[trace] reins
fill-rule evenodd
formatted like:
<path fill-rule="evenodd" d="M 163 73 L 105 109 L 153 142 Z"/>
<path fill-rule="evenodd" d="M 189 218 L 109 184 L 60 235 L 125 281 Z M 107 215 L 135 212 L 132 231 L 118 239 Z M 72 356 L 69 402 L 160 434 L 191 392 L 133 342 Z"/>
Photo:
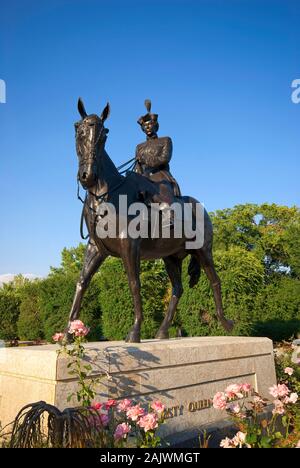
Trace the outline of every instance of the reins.
<path fill-rule="evenodd" d="M 80 193 L 79 177 L 77 177 L 77 199 L 81 201 L 83 205 L 81 214 L 80 227 L 80 235 L 83 240 L 87 240 L 89 237 L 89 233 L 84 237 L 83 229 L 84 215 L 84 211 L 86 204 L 87 196 L 87 191 L 86 191 L 84 200 L 81 198 Z M 94 196 L 96 200 L 102 203 L 105 197 L 111 194 L 121 186 L 125 181 L 125 177 L 123 177 L 120 183 L 108 190 L 104 193 L 100 195 L 97 195 L 90 191 L 88 193 Z M 126 166 L 130 163 L 133 163 L 126 169 L 119 173 L 121 174 L 128 173 L 134 170 L 136 163 L 135 157 L 129 160 L 116 168 L 119 170 Z M 89 209 L 95 213 L 96 212 L 92 207 L 88 206 Z"/>

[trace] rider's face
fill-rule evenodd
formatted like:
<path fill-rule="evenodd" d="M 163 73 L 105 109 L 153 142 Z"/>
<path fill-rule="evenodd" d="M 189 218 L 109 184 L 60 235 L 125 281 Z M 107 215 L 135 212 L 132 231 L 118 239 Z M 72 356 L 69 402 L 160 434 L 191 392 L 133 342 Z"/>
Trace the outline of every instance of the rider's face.
<path fill-rule="evenodd" d="M 146 121 L 143 125 L 143 130 L 147 136 L 151 136 L 155 134 L 156 133 L 155 131 L 156 123 L 150 120 L 151 121 Z"/>

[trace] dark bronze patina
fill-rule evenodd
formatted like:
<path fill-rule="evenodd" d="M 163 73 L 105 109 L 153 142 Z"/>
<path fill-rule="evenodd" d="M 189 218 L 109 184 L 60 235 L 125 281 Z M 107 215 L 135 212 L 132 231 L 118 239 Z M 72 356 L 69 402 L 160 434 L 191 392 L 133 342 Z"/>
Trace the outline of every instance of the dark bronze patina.
<path fill-rule="evenodd" d="M 81 303 L 83 295 L 92 277 L 104 261 L 109 255 L 121 258 L 127 273 L 129 285 L 133 297 L 135 318 L 134 323 L 126 338 L 127 342 L 140 342 L 140 331 L 143 318 L 140 288 L 140 260 L 163 258 L 172 286 L 172 295 L 166 315 L 157 333 L 156 338 L 165 339 L 169 337 L 168 330 L 172 322 L 179 299 L 183 291 L 181 276 L 182 260 L 190 254 L 189 272 L 191 288 L 199 281 L 201 267 L 205 270 L 213 290 L 217 316 L 226 331 L 232 331 L 233 323 L 224 316 L 222 302 L 220 281 L 214 267 L 212 253 L 213 228 L 208 214 L 205 210 L 204 221 L 204 243 L 201 249 L 187 250 L 185 244 L 187 240 L 184 236 L 180 238 L 142 238 L 132 239 L 119 231 L 117 237 L 101 239 L 96 235 L 97 208 L 103 200 L 113 203 L 118 214 L 119 195 L 128 195 L 128 205 L 141 199 L 141 193 L 152 200 L 165 200 L 169 203 L 178 189 L 168 178 L 168 166 L 171 156 L 171 140 L 167 138 L 157 138 L 157 116 L 150 114 L 150 107 L 147 108 L 148 114 L 140 119 L 140 123 L 147 136 L 147 142 L 138 146 L 136 155 L 142 174 L 133 172 L 124 177 L 118 171 L 105 150 L 105 143 L 108 131 L 104 125 L 110 111 L 108 103 L 100 116 L 93 114 L 88 116 L 80 98 L 77 106 L 82 120 L 75 124 L 76 132 L 76 147 L 79 160 L 78 179 L 86 192 L 83 214 L 89 234 L 89 239 L 85 255 L 84 263 L 77 286 L 69 319 L 69 323 L 79 317 Z M 176 197 L 177 202 L 189 202 L 195 207 L 198 202 L 191 196 Z M 161 190 L 161 185 L 168 188 Z M 130 223 L 130 216 L 126 221 Z"/>
<path fill-rule="evenodd" d="M 158 115 L 151 113 L 151 101 L 146 99 L 145 104 L 147 110 L 147 114 L 139 118 L 138 122 L 146 135 L 147 141 L 136 146 L 136 159 L 137 163 L 136 168 L 137 172 L 147 177 L 152 181 L 158 183 L 160 188 L 160 201 L 165 201 L 166 197 L 168 202 L 171 204 L 173 200 L 173 195 L 176 197 L 181 196 L 179 185 L 170 172 L 169 163 L 172 157 L 172 151 L 173 147 L 171 137 L 158 137 L 157 133 L 159 128 L 158 119 Z"/>

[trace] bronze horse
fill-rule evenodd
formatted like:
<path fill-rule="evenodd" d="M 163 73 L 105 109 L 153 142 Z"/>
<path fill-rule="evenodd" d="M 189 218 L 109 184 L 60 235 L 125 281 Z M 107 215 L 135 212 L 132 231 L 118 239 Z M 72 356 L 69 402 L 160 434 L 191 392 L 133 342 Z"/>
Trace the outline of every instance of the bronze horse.
<path fill-rule="evenodd" d="M 187 239 L 183 236 L 179 238 L 133 238 L 125 236 L 120 231 L 116 237 L 99 238 L 96 233 L 97 209 L 104 199 L 117 207 L 120 195 L 127 195 L 128 204 L 141 200 L 141 193 L 149 192 L 152 196 L 155 191 L 155 183 L 147 180 L 144 176 L 132 172 L 126 176 L 122 176 L 113 163 L 105 150 L 105 146 L 108 130 L 103 125 L 110 112 L 109 103 L 104 109 L 100 117 L 94 114 L 87 115 L 83 102 L 79 98 L 78 107 L 82 120 L 75 124 L 76 134 L 76 146 L 79 162 L 78 180 L 86 191 L 86 197 L 83 210 L 83 214 L 89 234 L 89 241 L 86 249 L 84 263 L 77 286 L 69 318 L 69 323 L 79 317 L 81 301 L 91 279 L 107 257 L 111 255 L 122 259 L 128 278 L 130 290 L 133 298 L 135 318 L 134 323 L 126 338 L 126 342 L 140 342 L 140 333 L 143 316 L 140 289 L 140 261 L 144 259 L 155 259 L 162 258 L 172 285 L 172 296 L 164 319 L 156 335 L 157 339 L 165 339 L 169 337 L 168 330 L 172 322 L 178 302 L 183 292 L 181 276 L 182 262 L 187 255 L 191 256 L 189 265 L 190 287 L 194 286 L 198 282 L 200 275 L 200 268 L 203 267 L 213 290 L 217 316 L 223 327 L 229 332 L 233 329 L 233 323 L 224 316 L 222 302 L 220 281 L 214 267 L 212 252 L 213 229 L 208 213 L 204 212 L 204 243 L 200 249 L 187 250 L 185 244 Z M 178 197 L 178 201 L 190 203 L 194 206 L 198 203 L 196 199 L 187 197 Z M 129 224 L 130 217 L 126 220 Z"/>

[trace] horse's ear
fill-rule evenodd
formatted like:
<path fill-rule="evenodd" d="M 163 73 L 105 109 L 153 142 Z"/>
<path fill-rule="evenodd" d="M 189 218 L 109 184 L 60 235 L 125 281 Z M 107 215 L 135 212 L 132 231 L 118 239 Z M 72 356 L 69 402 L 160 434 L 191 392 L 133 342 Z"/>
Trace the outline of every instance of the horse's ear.
<path fill-rule="evenodd" d="M 79 98 L 78 101 L 78 110 L 83 120 L 86 117 L 87 115 L 85 108 L 85 107 L 81 98 Z"/>
<path fill-rule="evenodd" d="M 108 102 L 104 109 L 100 117 L 103 123 L 106 119 L 107 119 L 110 114 L 110 105 Z"/>

